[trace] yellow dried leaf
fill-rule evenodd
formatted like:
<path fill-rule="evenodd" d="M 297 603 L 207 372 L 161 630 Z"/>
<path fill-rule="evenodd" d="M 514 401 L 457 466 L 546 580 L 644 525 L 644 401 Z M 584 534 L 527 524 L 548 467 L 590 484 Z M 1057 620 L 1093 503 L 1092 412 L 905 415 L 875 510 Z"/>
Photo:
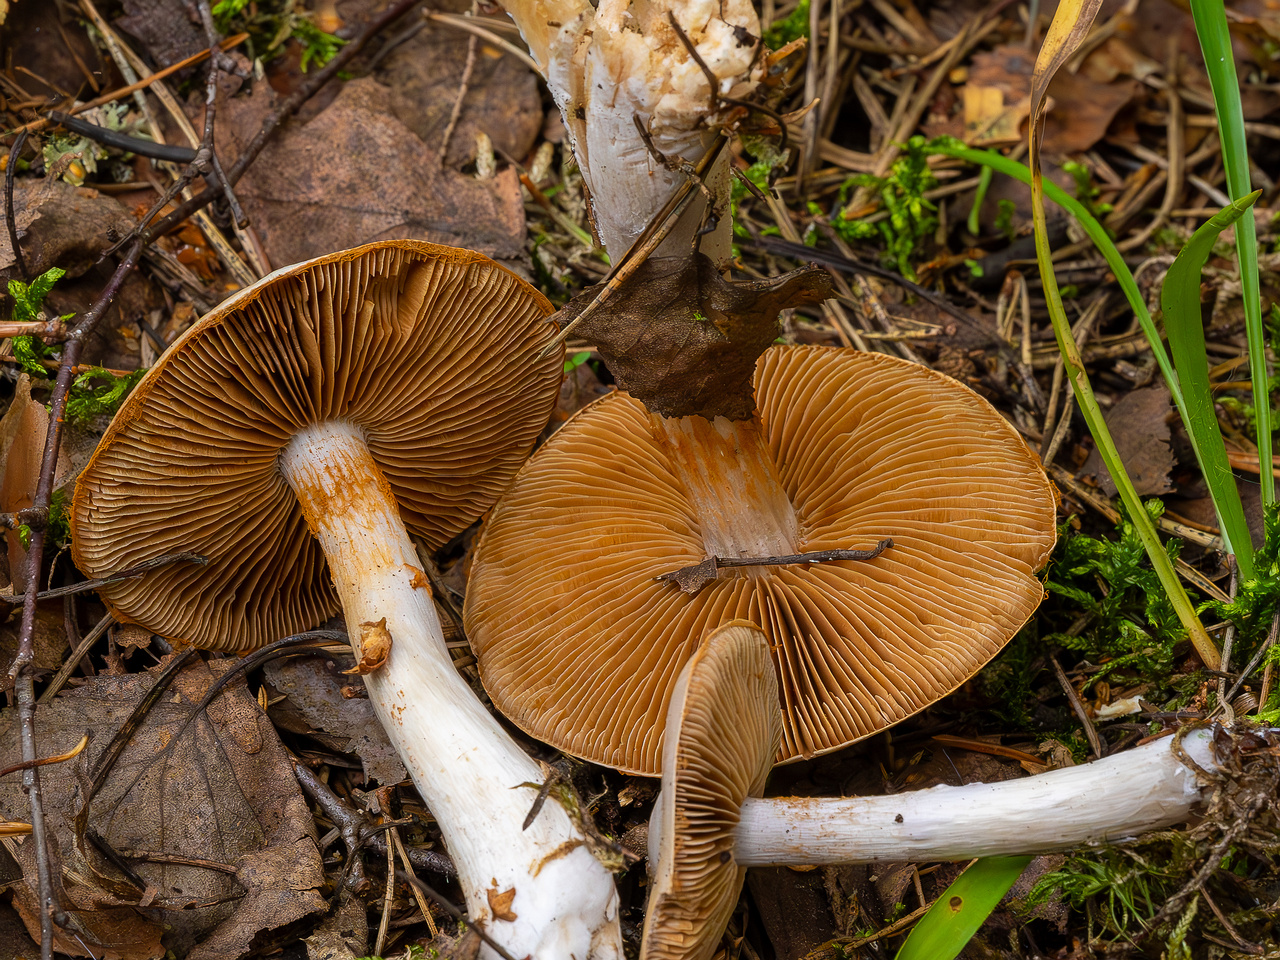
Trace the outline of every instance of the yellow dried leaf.
<path fill-rule="evenodd" d="M 494 919 L 513 923 L 517 918 L 517 914 L 510 909 L 517 891 L 513 887 L 499 893 L 495 885 L 486 891 L 489 906 Z"/>
<path fill-rule="evenodd" d="M 385 617 L 376 622 L 365 622 L 360 624 L 361 632 L 359 640 L 360 661 L 352 668 L 343 673 L 348 674 L 366 675 L 381 667 L 385 662 L 391 650 L 392 640 Z"/>

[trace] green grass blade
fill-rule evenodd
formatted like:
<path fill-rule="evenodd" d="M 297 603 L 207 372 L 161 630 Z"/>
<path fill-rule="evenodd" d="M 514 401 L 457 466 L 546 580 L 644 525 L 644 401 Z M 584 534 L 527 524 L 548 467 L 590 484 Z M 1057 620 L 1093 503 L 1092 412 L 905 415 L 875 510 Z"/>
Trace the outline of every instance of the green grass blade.
<path fill-rule="evenodd" d="M 1179 254 L 1167 274 L 1161 292 L 1165 326 L 1187 409 L 1189 430 L 1195 451 L 1218 514 L 1222 535 L 1229 551 L 1235 554 L 1242 579 L 1254 579 L 1253 547 L 1238 490 L 1229 463 L 1215 411 L 1209 376 L 1200 303 L 1200 284 L 1203 267 L 1220 233 L 1248 213 L 1262 191 L 1257 191 L 1225 208 L 1198 229 Z"/>
<path fill-rule="evenodd" d="M 988 166 L 982 166 L 978 184 L 967 222 L 967 228 L 972 237 L 980 237 L 981 227 L 979 213 L 991 183 L 993 170 Z"/>
<path fill-rule="evenodd" d="M 1031 179 L 1032 209 L 1034 222 L 1037 260 L 1047 308 L 1064 365 L 1064 371 L 1073 388 L 1079 408 L 1094 439 L 1096 448 L 1110 474 L 1155 572 L 1192 644 L 1207 667 L 1214 670 L 1219 668 L 1222 656 L 1199 619 L 1147 512 L 1125 468 L 1093 391 L 1064 309 L 1051 258 L 1044 207 L 1045 183 L 1042 177 L 1033 175 Z M 1033 163 L 1038 162 L 1038 148 L 1033 138 L 1031 153 Z M 1185 415 L 1185 405 L 1179 409 Z"/>
<path fill-rule="evenodd" d="M 1196 32 L 1200 42 L 1215 102 L 1222 153 L 1229 194 L 1233 201 L 1240 201 L 1252 191 L 1240 93 L 1230 35 L 1223 0 L 1191 0 L 1190 4 Z M 1260 475 L 1263 506 L 1268 507 L 1276 501 L 1274 474 L 1267 468 L 1272 462 L 1271 412 L 1261 308 L 1255 222 L 1251 214 L 1238 220 L 1235 233 L 1248 345 L 1260 464 L 1264 465 Z"/>
<path fill-rule="evenodd" d="M 1033 858 L 1025 857 L 996 857 L 979 859 L 946 889 L 915 926 L 897 955 L 895 960 L 952 960 L 962 951 Z"/>
<path fill-rule="evenodd" d="M 1072 215 L 1103 256 L 1116 279 L 1147 338 L 1174 402 L 1185 422 L 1186 414 L 1180 387 L 1170 358 L 1131 270 L 1105 229 L 1085 206 L 1052 181 L 1043 181 L 1044 194 Z M 1003 173 L 1031 186 L 1031 171 L 1027 166 L 993 151 L 967 147 L 960 141 L 948 137 L 928 143 L 928 152 L 950 156 Z"/>

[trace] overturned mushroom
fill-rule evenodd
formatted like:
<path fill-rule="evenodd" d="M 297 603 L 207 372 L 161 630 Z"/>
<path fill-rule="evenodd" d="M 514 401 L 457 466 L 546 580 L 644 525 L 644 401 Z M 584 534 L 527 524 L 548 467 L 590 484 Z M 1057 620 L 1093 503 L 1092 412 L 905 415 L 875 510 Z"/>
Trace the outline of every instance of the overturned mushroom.
<path fill-rule="evenodd" d="M 713 955 L 748 866 L 856 863 L 886 860 L 961 860 L 977 857 L 1044 853 L 1094 841 L 1122 838 L 1185 821 L 1205 795 L 1208 783 L 1173 751 L 1171 740 L 1159 740 L 1106 759 L 1012 781 L 937 787 L 876 798 L 760 798 L 777 743 L 779 716 L 766 636 L 750 624 L 732 623 L 709 635 L 682 670 L 670 707 L 663 761 L 663 789 L 650 821 L 649 846 L 653 888 L 646 918 L 641 960 L 706 960 Z M 1221 772 L 1210 730 L 1194 730 L 1177 744 L 1192 763 L 1211 775 Z"/>
<path fill-rule="evenodd" d="M 629 771 L 655 776 L 659 772 L 663 726 L 675 679 L 703 636 L 729 619 L 749 619 L 767 633 L 779 679 L 783 727 L 780 761 L 827 752 L 886 728 L 955 689 L 991 658 L 1029 617 L 1043 594 L 1035 573 L 1046 561 L 1055 539 L 1055 500 L 1037 461 L 1011 426 L 970 389 L 927 369 L 881 355 L 818 347 L 774 347 L 759 362 L 754 383 L 759 414 L 751 420 L 658 417 L 624 394 L 609 395 L 576 415 L 526 465 L 487 522 L 473 558 L 465 617 L 484 683 L 496 705 L 520 727 L 570 753 Z M 710 557 L 768 559 L 769 563 L 724 569 L 694 595 L 656 577 L 703 563 Z M 785 558 L 825 550 L 872 550 L 888 539 L 894 544 L 873 559 L 790 564 Z"/>
<path fill-rule="evenodd" d="M 638 4 L 623 0 L 504 0 L 503 5 L 518 25 L 562 113 L 591 201 L 594 224 L 611 257 L 618 259 L 687 177 L 687 170 L 705 154 L 720 130 L 756 111 L 750 100 L 766 74 L 758 17 L 749 0 L 692 3 L 667 0 Z M 702 178 L 705 194 L 696 195 L 695 206 L 659 250 L 659 256 L 686 252 L 708 214 L 717 220 L 701 247 L 719 265 L 730 253 L 728 152 L 724 151 Z"/>
<path fill-rule="evenodd" d="M 458 870 L 471 919 L 515 956 L 621 958 L 615 894 L 610 874 L 591 854 L 579 829 L 560 806 L 547 803 L 528 829 L 521 829 L 542 771 L 504 732 L 453 667 L 407 527 L 436 547 L 461 530 L 494 500 L 528 452 L 554 404 L 562 361 L 545 348 L 553 332 L 546 300 L 512 274 L 480 255 L 413 241 L 380 242 L 278 271 L 216 308 L 169 350 L 122 407 L 78 485 L 73 510 L 75 560 L 91 577 L 181 549 L 208 557 L 208 566 L 174 565 L 100 590 L 116 617 L 204 647 L 243 650 L 315 625 L 341 608 L 374 706 L 439 825 Z"/>

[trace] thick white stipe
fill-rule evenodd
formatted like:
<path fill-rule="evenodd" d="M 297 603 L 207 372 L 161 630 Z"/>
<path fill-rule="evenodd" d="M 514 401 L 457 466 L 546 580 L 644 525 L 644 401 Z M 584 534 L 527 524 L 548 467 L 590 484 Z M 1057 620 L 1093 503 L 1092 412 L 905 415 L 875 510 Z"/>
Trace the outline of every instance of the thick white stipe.
<path fill-rule="evenodd" d="M 887 861 L 965 860 L 976 857 L 1039 854 L 1098 840 L 1117 840 L 1182 822 L 1203 797 L 1196 775 L 1170 751 L 1171 740 L 1161 739 L 1112 757 L 1017 780 L 955 787 L 945 786 L 881 797 L 747 799 L 735 835 L 734 859 L 741 865 L 799 865 Z M 1208 731 L 1192 731 L 1182 742 L 1187 754 L 1206 771 L 1217 771 Z"/>
<path fill-rule="evenodd" d="M 374 708 L 443 833 L 465 894 L 469 916 L 514 957 L 542 960 L 622 960 L 616 891 L 611 874 L 591 854 L 581 833 L 557 802 L 548 801 L 527 831 L 520 827 L 537 794 L 524 784 L 542 782 L 541 768 L 510 739 L 453 667 L 426 582 L 391 491 L 377 467 L 358 427 L 334 420 L 301 429 L 281 454 L 281 470 L 296 494 L 328 561 L 353 644 L 383 618 L 392 640 L 387 662 L 364 677 Z M 515 919 L 500 920 L 492 916 L 489 898 L 515 889 L 515 896 L 506 907 Z"/>

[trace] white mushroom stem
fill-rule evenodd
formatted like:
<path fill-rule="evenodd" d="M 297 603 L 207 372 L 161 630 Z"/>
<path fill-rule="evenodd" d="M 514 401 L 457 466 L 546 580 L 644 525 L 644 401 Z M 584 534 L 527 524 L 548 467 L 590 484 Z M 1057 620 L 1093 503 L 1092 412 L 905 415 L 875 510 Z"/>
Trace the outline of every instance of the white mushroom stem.
<path fill-rule="evenodd" d="M 357 657 L 371 658 L 382 620 L 390 637 L 389 657 L 364 677 L 373 706 L 442 831 L 464 892 L 469 916 L 513 956 L 560 960 L 622 960 L 613 877 L 590 851 L 580 830 L 557 802 L 548 801 L 527 830 L 521 828 L 543 776 L 539 767 L 511 740 L 455 670 L 445 644 L 428 585 L 392 494 L 357 426 L 333 420 L 302 429 L 281 453 L 281 468 L 327 558 Z"/>
<path fill-rule="evenodd" d="M 584 0 L 503 0 L 504 7 L 517 23 L 560 108 L 591 197 L 595 226 L 611 258 L 621 256 L 685 178 L 683 171 L 658 162 L 635 127 L 636 118 L 646 127 L 655 151 L 672 160 L 698 161 L 709 146 L 726 105 L 714 99 L 707 77 L 669 22 L 672 13 L 714 78 L 718 95 L 741 99 L 749 97 L 759 80 L 758 20 L 750 0 L 599 0 L 597 7 Z M 730 238 L 727 208 L 729 178 L 726 156 L 705 178 L 721 217 L 717 231 L 702 240 L 701 249 L 716 261 L 728 259 Z M 656 255 L 686 255 L 700 222 L 701 197 Z"/>
<path fill-rule="evenodd" d="M 955 787 L 944 786 L 880 797 L 747 799 L 735 833 L 734 858 L 742 866 L 949 860 L 1045 853 L 1092 841 L 1117 840 L 1185 821 L 1203 797 L 1204 785 L 1172 752 L 1170 739 L 1162 739 L 1105 759 L 1012 781 Z M 1217 772 L 1209 731 L 1193 731 L 1181 741 L 1186 753 L 1207 772 Z"/>
<path fill-rule="evenodd" d="M 796 512 L 783 487 L 757 419 L 731 421 L 721 416 L 711 420 L 698 416 L 668 418 L 650 414 L 655 436 L 663 443 L 697 516 L 707 557 L 760 557 L 783 556 L 799 553 L 800 533 Z M 742 575 L 755 577 L 761 568 L 748 568 Z"/>

